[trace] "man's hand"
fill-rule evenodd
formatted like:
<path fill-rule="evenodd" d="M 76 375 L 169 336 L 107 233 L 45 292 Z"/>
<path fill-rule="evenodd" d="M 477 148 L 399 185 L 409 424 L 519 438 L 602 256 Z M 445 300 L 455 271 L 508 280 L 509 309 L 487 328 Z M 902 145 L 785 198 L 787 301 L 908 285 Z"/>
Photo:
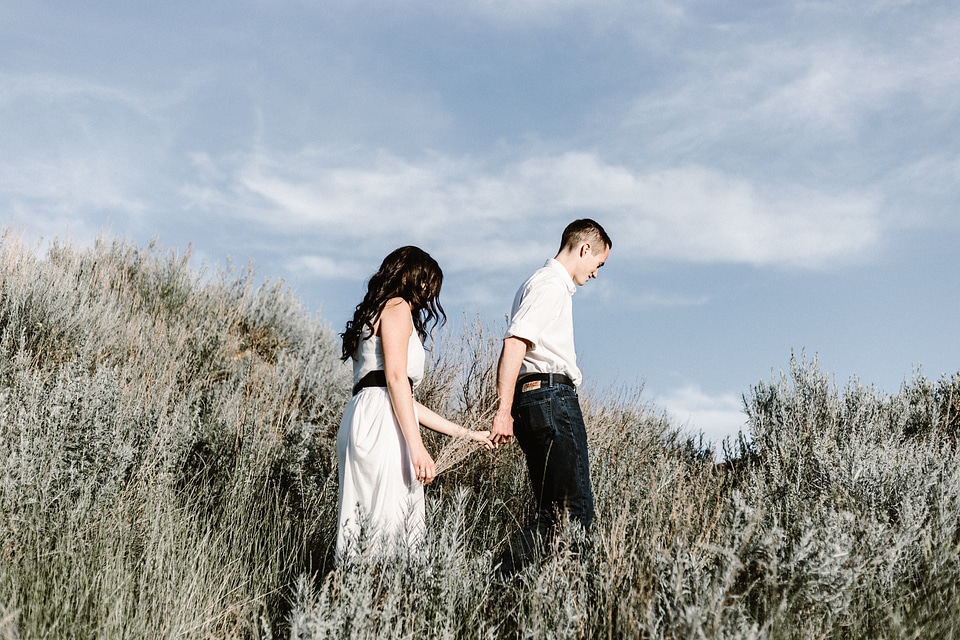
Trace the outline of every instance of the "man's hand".
<path fill-rule="evenodd" d="M 510 336 L 504 339 L 503 345 L 497 367 L 497 387 L 498 407 L 493 419 L 491 431 L 491 439 L 495 446 L 502 444 L 507 444 L 512 440 L 514 433 L 514 422 L 511 412 L 518 375 L 526 352 L 532 345 L 522 339 Z"/>
<path fill-rule="evenodd" d="M 511 440 L 514 434 L 513 423 L 513 418 L 509 411 L 498 411 L 494 416 L 491 432 L 491 439 L 495 446 L 502 444 L 508 444 Z"/>

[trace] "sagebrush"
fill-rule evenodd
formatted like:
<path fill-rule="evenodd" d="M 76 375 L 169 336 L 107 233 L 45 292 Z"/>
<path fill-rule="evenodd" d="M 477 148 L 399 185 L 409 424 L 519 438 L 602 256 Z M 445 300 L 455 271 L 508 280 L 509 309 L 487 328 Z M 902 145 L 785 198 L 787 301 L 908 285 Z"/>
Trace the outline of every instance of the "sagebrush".
<path fill-rule="evenodd" d="M 0 268 L 0 638 L 421 638 L 940 638 L 957 636 L 960 601 L 960 464 L 960 374 L 931 382 L 919 374 L 891 396 L 853 380 L 841 388 L 801 354 L 779 378 L 759 383 L 744 396 L 745 437 L 728 443 L 724 462 L 642 400 L 642 389 L 591 389 L 582 391 L 598 517 L 586 540 L 576 526 L 563 529 L 545 560 L 506 584 L 491 578 L 491 561 L 533 510 L 523 458 L 514 445 L 457 459 L 428 489 L 428 541 L 421 551 L 385 560 L 362 556 L 341 567 L 332 560 L 337 490 L 334 438 L 351 382 L 334 329 L 308 312 L 282 283 L 258 282 L 252 268 L 193 269 L 187 255 L 105 238 L 86 250 L 55 242 L 42 254 L 8 232 L 4 235 Z M 418 399 L 475 429 L 488 424 L 495 401 L 493 373 L 500 331 L 479 320 L 466 320 L 457 335 L 441 328 L 432 344 L 431 365 Z M 444 437 L 432 435 L 426 441 L 436 455 L 445 447 Z"/>

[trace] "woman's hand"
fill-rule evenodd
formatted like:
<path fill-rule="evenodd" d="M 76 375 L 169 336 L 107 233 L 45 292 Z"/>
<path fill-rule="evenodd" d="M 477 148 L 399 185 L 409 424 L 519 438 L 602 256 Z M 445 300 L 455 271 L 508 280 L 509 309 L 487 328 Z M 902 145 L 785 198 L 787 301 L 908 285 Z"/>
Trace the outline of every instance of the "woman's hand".
<path fill-rule="evenodd" d="M 433 459 L 422 444 L 417 446 L 410 447 L 410 455 L 416 478 L 421 484 L 425 485 L 431 483 L 436 476 L 436 466 Z"/>
<path fill-rule="evenodd" d="M 484 446 L 484 449 L 491 450 L 495 447 L 491 437 L 491 432 L 487 430 L 468 430 L 469 437 L 478 443 Z"/>

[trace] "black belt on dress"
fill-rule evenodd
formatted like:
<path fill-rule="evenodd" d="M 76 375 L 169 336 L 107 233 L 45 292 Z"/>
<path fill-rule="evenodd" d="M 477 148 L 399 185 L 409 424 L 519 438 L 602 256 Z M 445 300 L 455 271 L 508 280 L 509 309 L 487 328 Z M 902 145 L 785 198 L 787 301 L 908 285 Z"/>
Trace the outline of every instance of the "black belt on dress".
<path fill-rule="evenodd" d="M 375 370 L 369 372 L 365 375 L 354 385 L 352 394 L 355 395 L 362 389 L 368 387 L 381 387 L 385 388 L 387 386 L 385 372 L 382 370 Z M 408 376 L 408 381 L 411 387 L 411 391 L 413 391 L 413 382 Z"/>
<path fill-rule="evenodd" d="M 522 392 L 525 390 L 532 390 L 561 384 L 573 387 L 575 386 L 572 381 L 567 375 L 559 373 L 529 373 L 518 376 L 517 385 L 518 389 Z M 543 383 L 532 388 L 524 389 L 524 386 L 531 382 L 539 382 Z"/>

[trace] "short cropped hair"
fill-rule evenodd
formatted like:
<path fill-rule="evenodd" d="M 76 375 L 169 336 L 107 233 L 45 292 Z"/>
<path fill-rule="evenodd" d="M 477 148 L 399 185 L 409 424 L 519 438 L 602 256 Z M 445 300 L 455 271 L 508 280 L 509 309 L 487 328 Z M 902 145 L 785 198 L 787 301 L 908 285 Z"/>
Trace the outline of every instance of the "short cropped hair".
<path fill-rule="evenodd" d="M 612 248 L 612 241 L 601 225 L 592 219 L 585 218 L 576 220 L 567 225 L 562 234 L 560 248 L 561 252 L 567 248 L 574 248 L 584 242 L 590 242 L 593 246 L 592 254 L 596 254 L 606 249 Z"/>

